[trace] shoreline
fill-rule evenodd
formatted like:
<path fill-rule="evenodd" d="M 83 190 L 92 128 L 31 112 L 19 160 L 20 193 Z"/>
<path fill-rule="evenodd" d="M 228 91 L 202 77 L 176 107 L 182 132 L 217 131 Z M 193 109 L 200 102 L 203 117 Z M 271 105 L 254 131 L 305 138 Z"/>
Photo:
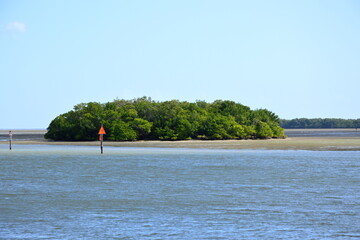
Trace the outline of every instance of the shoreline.
<path fill-rule="evenodd" d="M 340 138 L 318 137 L 291 137 L 293 138 L 279 139 L 257 140 L 194 140 L 172 141 L 144 141 L 122 142 L 118 142 L 104 141 L 104 149 L 108 146 L 115 147 L 128 147 L 151 148 L 187 148 L 210 149 L 252 149 L 275 150 L 303 150 L 326 151 L 360 151 L 360 138 Z M 86 141 L 72 142 L 58 141 L 36 140 L 31 140 L 27 141 L 12 141 L 13 146 L 20 145 L 60 145 L 83 146 L 99 146 L 99 141 Z M 1 141 L 0 145 L 7 145 L 9 141 Z"/>
<path fill-rule="evenodd" d="M 356 129 L 357 128 L 293 128 L 289 129 L 284 129 L 285 133 L 302 132 L 304 133 L 309 132 L 360 132 L 360 128 Z M 14 133 L 23 134 L 44 134 L 48 131 L 46 129 L 0 129 L 0 135 L 4 135 L 9 133 L 10 130 Z"/>
<path fill-rule="evenodd" d="M 326 151 L 360 151 L 360 129 L 284 129 L 290 136 L 284 139 L 250 140 L 190 140 L 168 141 L 153 140 L 141 141 L 128 141 L 119 142 L 109 141 L 104 141 L 104 146 L 121 147 L 157 148 L 188 148 L 211 149 L 253 149 L 276 150 L 303 150 Z M 61 145 L 84 146 L 99 146 L 99 141 L 55 141 L 43 139 L 43 135 L 47 130 L 13 130 L 14 135 L 12 143 L 14 146 L 19 145 Z M 0 144 L 1 148 L 9 144 L 7 134 L 8 130 L 0 130 L 0 137 L 1 135 Z"/>

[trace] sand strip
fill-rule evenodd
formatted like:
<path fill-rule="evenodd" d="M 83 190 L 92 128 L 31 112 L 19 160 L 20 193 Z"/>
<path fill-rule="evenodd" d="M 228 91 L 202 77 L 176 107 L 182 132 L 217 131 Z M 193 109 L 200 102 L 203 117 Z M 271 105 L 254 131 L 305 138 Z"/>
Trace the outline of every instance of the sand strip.
<path fill-rule="evenodd" d="M 104 141 L 104 147 L 108 146 L 123 147 L 140 147 L 163 148 L 192 148 L 215 149 L 252 149 L 287 150 L 299 150 L 338 151 L 338 150 L 345 151 L 360 151 L 360 138 L 326 138 L 301 137 L 297 138 L 278 139 L 262 140 L 216 140 L 210 141 L 198 140 L 176 141 L 146 141 L 124 142 L 114 142 Z M 65 142 L 41 140 L 43 141 L 14 141 L 13 145 L 19 144 L 64 145 L 95 146 L 99 146 L 99 141 L 81 142 Z M 0 144 L 4 145 L 9 143 L 3 140 Z"/>
<path fill-rule="evenodd" d="M 359 129 L 296 129 L 292 130 L 285 130 L 291 132 L 318 132 L 322 133 L 339 131 L 344 132 L 348 131 L 354 133 L 350 135 L 330 136 L 331 135 L 323 136 L 319 135 L 311 136 L 306 136 L 306 134 L 299 136 L 295 136 L 284 139 L 254 140 L 197 140 L 175 141 L 146 141 L 124 142 L 116 142 L 104 141 L 104 147 L 108 146 L 123 147 L 140 147 L 163 148 L 193 148 L 216 149 L 263 149 L 286 150 L 327 150 L 360 151 L 360 133 Z M 99 146 L 99 141 L 79 142 L 72 142 L 50 141 L 43 139 L 43 134 L 45 134 L 46 130 L 13 130 L 14 134 L 13 145 L 22 144 L 61 145 L 97 146 Z M 8 144 L 8 131 L 4 130 L 0 130 L 0 144 L 4 145 Z"/>

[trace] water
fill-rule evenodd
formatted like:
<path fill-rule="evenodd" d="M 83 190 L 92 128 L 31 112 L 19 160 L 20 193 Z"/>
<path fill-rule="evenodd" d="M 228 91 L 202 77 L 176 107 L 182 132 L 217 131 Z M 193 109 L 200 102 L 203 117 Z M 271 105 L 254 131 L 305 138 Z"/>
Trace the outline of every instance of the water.
<path fill-rule="evenodd" d="M 285 129 L 285 134 L 289 137 L 316 137 L 337 138 L 359 138 L 360 136 L 360 129 L 350 129 L 346 128 L 344 129 L 340 128 L 336 128 L 334 129 Z"/>
<path fill-rule="evenodd" d="M 45 130 L 13 130 L 12 133 L 13 134 L 12 139 L 14 141 L 44 141 Z M 0 142 L 5 142 L 9 141 L 9 131 L 7 130 L 0 130 Z"/>
<path fill-rule="evenodd" d="M 7 239 L 351 239 L 360 238 L 360 152 L 292 151 L 176 149 L 136 148 L 115 148 L 105 147 L 105 155 L 100 155 L 98 147 L 17 145 L 12 152 L 0 148 L 0 239 Z"/>

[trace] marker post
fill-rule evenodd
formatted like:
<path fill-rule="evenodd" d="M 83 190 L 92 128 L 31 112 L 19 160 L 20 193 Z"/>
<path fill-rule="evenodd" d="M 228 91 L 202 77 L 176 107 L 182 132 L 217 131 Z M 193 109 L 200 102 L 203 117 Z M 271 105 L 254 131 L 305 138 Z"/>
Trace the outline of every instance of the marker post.
<path fill-rule="evenodd" d="M 100 144 L 101 154 L 103 154 L 103 135 L 102 133 L 99 137 L 100 139 Z"/>
<path fill-rule="evenodd" d="M 103 154 L 103 135 L 106 134 L 105 129 L 104 131 L 103 125 L 102 125 L 98 133 L 99 134 L 100 146 L 101 154 Z"/>
<path fill-rule="evenodd" d="M 13 135 L 12 131 L 9 131 L 9 150 L 12 150 L 12 137 Z"/>

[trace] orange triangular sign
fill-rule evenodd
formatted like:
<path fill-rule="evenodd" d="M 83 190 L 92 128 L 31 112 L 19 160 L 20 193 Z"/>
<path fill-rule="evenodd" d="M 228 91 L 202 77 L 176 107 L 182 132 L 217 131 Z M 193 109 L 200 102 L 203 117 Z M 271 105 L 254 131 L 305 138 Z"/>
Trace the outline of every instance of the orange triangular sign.
<path fill-rule="evenodd" d="M 102 125 L 98 133 L 99 134 L 106 134 L 105 130 Z"/>

